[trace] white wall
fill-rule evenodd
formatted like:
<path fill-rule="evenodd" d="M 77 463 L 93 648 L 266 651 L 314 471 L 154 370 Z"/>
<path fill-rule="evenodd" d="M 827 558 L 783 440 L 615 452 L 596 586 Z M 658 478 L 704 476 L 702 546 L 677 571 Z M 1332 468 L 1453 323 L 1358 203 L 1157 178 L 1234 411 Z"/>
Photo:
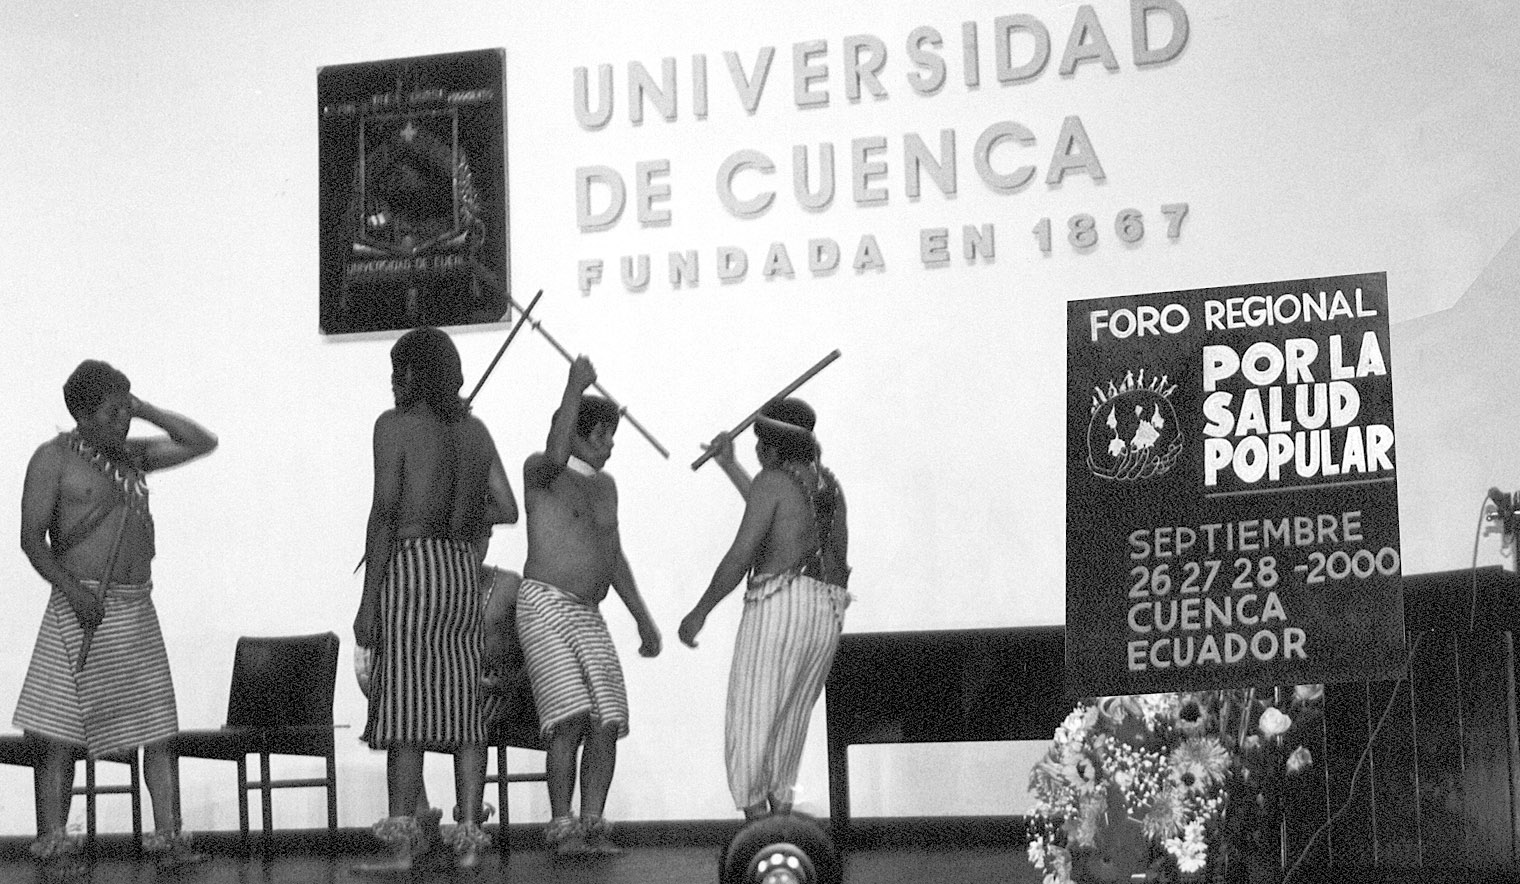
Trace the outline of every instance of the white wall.
<path fill-rule="evenodd" d="M 0 290 L 8 332 L 0 368 L 11 394 L 0 440 L 0 534 L 15 538 L 23 465 L 38 444 L 70 424 L 58 388 L 81 357 L 105 357 L 129 373 L 140 396 L 200 419 L 223 439 L 216 455 L 153 480 L 160 539 L 156 590 L 186 727 L 220 724 L 235 636 L 337 630 L 348 648 L 370 484 L 369 428 L 388 401 L 388 335 L 332 341 L 317 334 L 316 70 L 321 65 L 505 46 L 513 291 L 547 290 L 536 314 L 566 346 L 593 356 L 605 384 L 674 454 L 666 461 L 626 426 L 610 466 L 622 489 L 623 540 L 646 597 L 668 636 L 660 659 L 637 659 L 631 620 L 613 605 L 608 614 L 626 656 L 634 716 L 608 812 L 621 820 L 731 817 L 721 761 L 721 708 L 736 603 L 720 608 L 696 652 L 675 643 L 675 624 L 704 587 L 735 526 L 741 504 L 715 469 L 688 470 L 697 448 L 834 347 L 845 355 L 807 386 L 827 458 L 850 492 L 855 594 L 847 628 L 860 631 L 1056 623 L 1064 620 L 1063 343 L 1067 299 L 1387 270 L 1393 320 L 1406 571 L 1465 567 L 1482 490 L 1520 482 L 1503 424 L 1484 434 L 1450 433 L 1444 384 L 1459 379 L 1466 408 L 1503 416 L 1517 377 L 1503 359 L 1482 374 L 1422 374 L 1399 350 L 1405 339 L 1434 354 L 1504 346 L 1513 274 L 1496 257 L 1516 229 L 1514 44 L 1520 13 L 1506 2 L 1443 3 L 1440 15 L 1374 2 L 1183 0 L 1192 34 L 1178 59 L 1142 70 L 1132 62 L 1127 1 L 1090 3 L 1116 54 L 1116 72 L 1088 62 L 1067 78 L 1056 71 L 1079 7 L 1062 2 L 930 2 L 873 9 L 784 0 L 744 7 L 616 2 L 573 8 L 480 2 L 374 3 L 70 2 L 9 8 L 0 65 L 9 124 L 0 130 Z M 854 753 L 855 814 L 1008 813 L 1022 809 L 1025 772 L 1040 745 L 869 748 Z M 524 335 L 476 403 L 509 464 L 540 447 L 566 366 L 543 341 Z M 581 234 L 575 221 L 575 168 L 668 159 L 671 223 L 640 230 L 631 205 L 613 231 Z M 383 757 L 358 745 L 363 700 L 347 675 L 339 681 L 341 825 L 365 825 L 383 811 Z M 0 561 L 7 617 L 0 621 L 0 711 L 12 708 L 46 591 L 16 548 Z M 993 73 L 993 18 L 1017 11 L 1050 29 L 1053 59 L 1037 79 L 1005 87 Z M 747 148 L 776 160 L 774 208 L 755 220 L 724 212 L 712 182 L 723 158 Z M 972 145 L 988 126 L 1008 119 L 1028 127 L 1038 145 L 993 151 L 996 169 L 1034 163 L 1037 181 L 1012 195 L 991 191 L 972 168 Z M 228 766 L 185 762 L 183 803 L 190 828 L 234 828 L 236 809 Z M 936 152 L 942 129 L 956 132 L 958 192 L 907 197 L 901 138 L 915 132 Z M 791 145 L 834 144 L 841 192 L 827 210 L 807 212 L 790 196 Z M 669 55 L 680 73 L 677 119 L 629 123 L 625 86 L 630 61 L 656 72 Z M 886 44 L 885 98 L 846 99 L 841 43 L 866 33 Z M 601 132 L 576 125 L 571 72 L 604 64 L 616 70 L 617 114 Z M 950 79 L 932 96 L 912 92 L 904 41 L 921 24 L 941 31 Z M 1106 174 L 1042 183 L 1058 131 L 1077 115 Z M 885 136 L 884 204 L 857 205 L 848 186 L 850 142 Z M 815 276 L 805 268 L 808 239 L 834 238 L 848 261 L 863 234 L 876 238 L 885 267 Z M 800 109 L 793 98 L 792 46 L 826 40 L 828 106 Z M 741 110 L 722 58 L 731 50 L 751 69 L 761 47 L 776 47 L 771 76 L 754 115 Z M 0 834 L 25 834 L 33 819 L 26 771 L 0 769 Z M 827 811 L 821 715 L 800 783 L 804 809 Z M 496 350 L 500 328 L 457 333 L 471 380 Z M 699 252 L 700 283 L 674 291 L 664 278 L 667 252 Z M 1066 218 L 1080 212 L 1099 219 L 1100 245 L 1081 255 L 1064 242 Z M 279 796 L 280 825 L 320 826 L 322 800 Z M 919 230 L 949 227 L 952 261 L 934 269 L 920 261 Z M 1112 236 L 1113 214 L 1131 205 L 1147 214 L 1146 239 L 1127 247 Z M 995 225 L 996 257 L 962 260 L 959 229 Z M 632 294 L 617 280 L 620 257 L 649 254 L 655 282 Z M 981 32 L 981 86 L 963 83 L 961 22 Z M 744 247 L 751 273 L 737 285 L 717 281 L 717 247 Z M 691 56 L 707 56 L 709 115 L 697 120 L 689 102 Z M 520 567 L 524 532 L 498 529 L 492 562 Z M 765 281 L 760 272 L 771 242 L 786 244 L 796 275 Z M 547 817 L 541 789 L 522 788 L 515 820 Z M 1179 239 L 1166 239 L 1160 205 L 1190 204 Z M 603 259 L 604 281 L 581 296 L 576 262 Z M 1039 253 L 1031 228 L 1052 218 L 1054 249 Z M 440 759 L 429 786 L 443 804 L 449 781 Z M 1497 561 L 1498 539 L 1484 538 L 1479 559 Z M 748 196 L 765 182 L 750 172 L 736 186 Z"/>

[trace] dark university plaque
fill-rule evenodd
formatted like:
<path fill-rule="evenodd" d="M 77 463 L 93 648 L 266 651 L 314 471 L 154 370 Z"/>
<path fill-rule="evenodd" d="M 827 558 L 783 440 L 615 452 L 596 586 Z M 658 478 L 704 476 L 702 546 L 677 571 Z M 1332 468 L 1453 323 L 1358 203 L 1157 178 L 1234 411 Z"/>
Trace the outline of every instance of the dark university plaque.
<path fill-rule="evenodd" d="M 1083 696 L 1391 678 L 1401 673 L 1405 645 L 1386 276 L 1379 273 L 1070 302 L 1068 306 L 1067 667 L 1070 693 Z"/>
<path fill-rule="evenodd" d="M 320 328 L 325 335 L 497 322 L 507 314 L 509 281 L 504 102 L 504 51 L 496 49 L 323 67 L 318 72 L 320 227 Z"/>

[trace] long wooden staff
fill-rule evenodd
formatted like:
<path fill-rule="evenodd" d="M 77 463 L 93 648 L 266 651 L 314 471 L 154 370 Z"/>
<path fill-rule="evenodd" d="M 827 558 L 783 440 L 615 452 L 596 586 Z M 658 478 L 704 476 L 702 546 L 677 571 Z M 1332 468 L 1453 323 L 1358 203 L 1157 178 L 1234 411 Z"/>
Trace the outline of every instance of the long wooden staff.
<path fill-rule="evenodd" d="M 628 421 L 659 453 L 662 457 L 669 458 L 669 451 L 654 438 L 628 411 L 626 407 L 618 404 L 618 400 L 613 396 L 598 382 L 593 382 L 592 386 L 607 399 L 616 405 L 622 418 Z M 575 362 L 575 357 L 546 331 L 538 320 L 530 320 L 529 324 L 570 363 Z M 508 301 L 513 304 L 517 303 L 508 295 Z"/>
<path fill-rule="evenodd" d="M 822 359 L 775 395 L 741 422 L 728 434 L 730 438 L 737 437 L 759 417 L 766 406 L 773 402 L 787 397 L 833 361 L 840 357 L 841 353 L 837 348 Z M 690 465 L 694 472 L 716 453 L 716 449 L 710 447 Z"/>
<path fill-rule="evenodd" d="M 501 358 L 527 319 L 532 310 L 542 296 L 544 290 L 540 289 L 535 295 L 526 308 L 522 310 L 518 320 L 471 392 L 465 401 L 466 406 L 470 405 L 485 383 Z"/>
<path fill-rule="evenodd" d="M 129 512 L 127 502 L 122 502 L 122 513 L 107 560 L 105 571 L 101 579 L 99 590 L 99 597 L 103 615 L 105 610 L 106 598 L 113 576 Z M 82 626 L 82 640 L 77 663 L 76 674 L 82 671 L 86 664 L 98 625 Z"/>
<path fill-rule="evenodd" d="M 533 308 L 541 297 L 544 291 L 539 290 L 526 308 L 521 309 L 519 318 L 510 331 L 507 337 L 464 403 L 468 406 L 479 392 L 512 341 L 526 321 Z M 355 573 L 364 566 L 367 556 L 367 552 L 361 557 L 353 572 Z"/>

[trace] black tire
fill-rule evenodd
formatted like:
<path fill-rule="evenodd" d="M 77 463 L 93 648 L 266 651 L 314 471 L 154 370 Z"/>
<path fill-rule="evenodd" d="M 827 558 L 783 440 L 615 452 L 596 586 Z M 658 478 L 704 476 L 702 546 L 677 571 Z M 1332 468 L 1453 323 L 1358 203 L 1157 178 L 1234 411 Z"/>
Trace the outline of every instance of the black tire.
<path fill-rule="evenodd" d="M 843 884 L 842 863 L 831 839 L 809 816 L 794 813 L 769 816 L 752 822 L 743 827 L 724 852 L 721 864 L 721 884 L 756 884 L 763 879 L 756 874 L 756 864 L 762 860 L 770 860 L 762 853 L 781 854 L 782 858 L 797 857 L 797 884 Z"/>

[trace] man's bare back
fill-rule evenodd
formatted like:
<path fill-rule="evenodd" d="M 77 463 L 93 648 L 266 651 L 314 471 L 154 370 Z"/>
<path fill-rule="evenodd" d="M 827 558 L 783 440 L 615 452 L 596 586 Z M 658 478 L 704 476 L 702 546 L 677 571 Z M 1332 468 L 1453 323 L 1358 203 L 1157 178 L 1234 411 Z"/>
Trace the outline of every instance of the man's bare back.
<path fill-rule="evenodd" d="M 434 537 L 472 541 L 487 528 L 488 477 L 497 452 L 487 430 L 480 420 L 472 416 L 453 424 L 443 423 L 425 405 L 383 413 L 376 426 L 377 457 L 383 445 L 398 459 L 397 496 L 394 505 L 395 538 Z"/>
<path fill-rule="evenodd" d="M 444 333 L 428 327 L 411 331 L 392 348 L 392 391 L 397 405 L 376 418 L 373 436 L 374 474 L 373 498 L 366 530 L 366 570 L 364 588 L 354 628 L 358 646 L 374 647 L 379 595 L 397 539 L 429 538 L 469 543 L 489 534 L 492 525 L 517 521 L 516 503 L 490 434 L 481 420 L 470 415 L 457 393 L 459 378 L 457 351 Z"/>
<path fill-rule="evenodd" d="M 717 567 L 709 586 L 680 624 L 679 637 L 686 644 L 696 648 L 696 639 L 712 609 L 750 574 L 779 575 L 793 570 L 843 590 L 849 579 L 847 514 L 844 496 L 832 474 L 818 464 L 816 444 L 783 460 L 783 448 L 765 442 L 757 427 L 757 452 L 763 469 L 752 479 L 734 458 L 732 437 L 720 432 L 711 445 L 716 460 L 745 499 L 745 510 L 732 544 Z M 810 422 L 801 431 L 811 439 Z M 782 407 L 795 400 L 782 400 Z"/>
<path fill-rule="evenodd" d="M 753 567 L 756 573 L 779 573 L 796 566 L 817 549 L 820 529 L 806 495 L 795 479 L 779 467 L 764 467 L 751 485 L 748 505 L 770 515 L 759 541 Z M 841 540 L 846 521 L 842 495 L 834 512 L 833 541 L 824 552 L 825 571 L 820 578 L 829 583 L 842 586 L 849 577 L 843 554 L 833 555 Z M 815 465 L 797 466 L 800 479 L 817 487 L 819 480 L 818 469 Z"/>

